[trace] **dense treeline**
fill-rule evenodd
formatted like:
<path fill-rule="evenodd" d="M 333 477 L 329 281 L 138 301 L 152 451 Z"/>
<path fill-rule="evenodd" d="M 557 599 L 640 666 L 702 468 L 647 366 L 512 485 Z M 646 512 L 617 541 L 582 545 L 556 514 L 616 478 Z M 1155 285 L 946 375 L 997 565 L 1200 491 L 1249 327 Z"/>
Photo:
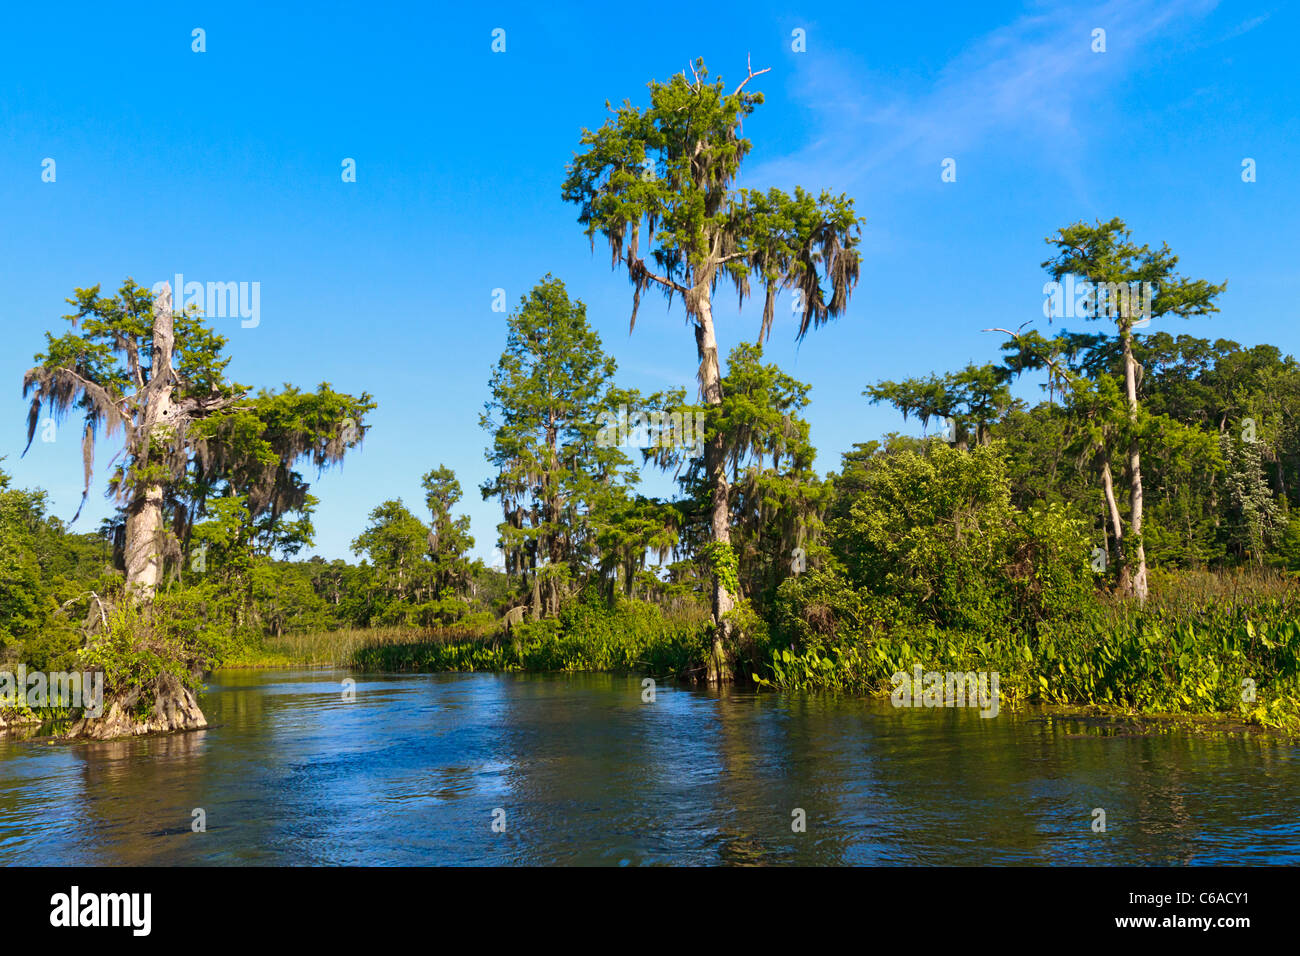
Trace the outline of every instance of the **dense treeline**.
<path fill-rule="evenodd" d="M 466 556 L 473 547 L 455 473 L 443 465 L 424 474 L 421 515 L 397 499 L 376 504 L 352 545 L 357 561 L 295 558 L 311 541 L 314 498 L 304 489 L 295 510 L 255 515 L 236 487 L 198 499 L 168 494 L 184 532 L 163 564 L 158 604 L 204 666 L 240 658 L 267 637 L 379 626 L 484 637 L 371 647 L 356 659 L 371 666 L 656 668 L 665 673 L 702 676 L 711 644 L 710 586 L 719 565 L 702 446 L 715 441 L 724 451 L 730 495 L 731 665 L 765 683 L 874 689 L 913 658 L 972 666 L 1000 661 L 1005 694 L 1139 703 L 1116 682 L 1150 682 L 1144 701 L 1175 709 L 1187 689 L 1224 710 L 1240 677 L 1271 678 L 1231 634 L 1247 626 L 1279 646 L 1272 700 L 1279 707 L 1281 678 L 1295 681 L 1296 635 L 1278 637 L 1298 611 L 1289 581 L 1300 569 L 1300 364 L 1275 348 L 1152 331 L 1131 334 L 1139 415 L 1124 401 L 1125 352 L 1117 336 L 1061 330 L 1051 338 L 1023 330 L 1001 344 L 1002 359 L 929 378 L 868 384 L 864 400 L 890 403 L 936 430 L 929 438 L 890 434 L 847 451 L 837 473 L 818 475 L 806 412 L 812 389 L 764 360 L 761 345 L 741 344 L 728 355 L 717 406 L 688 403 L 685 389 L 645 395 L 618 385 L 616 364 L 561 281 L 548 276 L 511 313 L 482 422 L 495 475 L 479 491 L 501 505 L 502 572 Z M 94 641 L 94 622 L 124 591 L 121 518 L 80 534 L 49 514 L 43 492 L 18 489 L 0 472 L 0 654 L 32 666 L 71 667 Z M 1131 498 L 1114 492 L 1129 482 L 1134 441 L 1140 451 L 1146 502 L 1142 539 L 1154 586 L 1142 602 L 1131 586 Z M 1150 644 L 1158 621 L 1186 642 L 1223 641 L 1188 665 L 1192 687 L 1168 675 L 1167 641 Z M 679 494 L 660 500 L 638 491 L 646 468 L 673 475 Z M 1037 402 L 1013 395 L 1015 381 L 1035 378 L 1043 393 Z M 1108 671 L 1097 655 L 1104 652 L 1132 658 Z M 1079 674 L 1092 674 L 1092 691 L 1064 686 Z M 518 633 L 505 646 L 492 640 L 509 623 Z M 1033 662 L 1032 680 L 1014 681 L 1024 658 Z M 1246 573 L 1227 594 L 1222 576 Z M 1040 665 L 1056 662 L 1051 682 Z"/>
<path fill-rule="evenodd" d="M 466 557 L 468 518 L 448 519 L 447 502 L 459 497 L 459 486 L 448 469 L 436 469 L 425 478 L 430 500 L 441 509 L 424 522 L 398 501 L 385 501 L 372 510 L 368 524 L 353 544 L 362 561 L 291 560 L 291 555 L 311 543 L 310 509 L 288 524 L 273 547 L 257 539 L 247 508 L 238 497 L 211 499 L 198 514 L 184 549 L 168 564 L 158 598 L 167 613 L 192 629 L 202 648 L 206 665 L 236 659 L 268 637 L 352 627 L 394 626 L 433 628 L 454 624 L 490 625 L 504 597 L 503 576 Z M 70 669 L 101 611 L 120 603 L 126 581 L 120 555 L 120 521 L 107 520 L 93 533 L 76 533 L 48 511 L 45 493 L 11 488 L 9 476 L 0 470 L 0 664 L 22 661 L 35 668 Z"/>
<path fill-rule="evenodd" d="M 1289 723 L 1300 710 L 1300 422 L 1300 365 L 1276 348 L 1180 335 L 1174 321 L 1215 314 L 1225 284 L 1182 275 L 1170 248 L 1136 244 L 1122 220 L 1067 225 L 1048 239 L 1046 325 L 990 330 L 988 361 L 922 378 L 864 383 L 863 402 L 888 403 L 936 434 L 863 436 L 831 474 L 819 474 L 806 412 L 813 389 L 764 359 L 779 293 L 793 292 L 799 337 L 843 313 L 857 279 L 859 221 L 849 197 L 730 188 L 750 147 L 739 126 L 763 99 L 743 82 L 729 93 L 697 62 L 691 75 L 651 84 L 649 107 L 622 106 L 597 132 L 586 131 L 562 189 L 590 238 L 601 234 L 634 287 L 632 323 L 644 292 L 683 301 L 699 359 L 696 386 L 645 394 L 621 384 L 581 301 L 548 274 L 509 315 L 481 417 L 492 475 L 477 491 L 500 506 L 501 571 L 473 559 L 459 480 L 444 464 L 423 475 L 424 505 L 379 501 L 351 546 L 357 562 L 298 558 L 312 544 L 315 501 L 301 466 L 329 467 L 360 446 L 374 401 L 330 388 L 254 392 L 225 378 L 224 342 L 194 312 L 172 313 L 169 289 L 153 300 L 129 279 L 115 297 L 77 289 L 72 333 L 48 339 L 23 385 L 32 402 L 26 434 L 73 412 L 83 415 L 88 489 L 96 435 L 122 435 L 122 454 L 109 486 L 119 514 L 94 534 L 76 534 L 47 514 L 43 493 L 0 485 L 0 656 L 42 667 L 90 660 L 139 685 L 168 672 L 193 685 L 205 666 L 255 657 L 271 640 L 351 629 L 383 637 L 348 644 L 351 662 L 370 667 L 637 669 L 705 679 L 879 691 L 893 673 L 917 666 L 999 671 L 1009 699 L 1240 713 L 1262 722 Z M 720 281 L 744 299 L 761 286 L 764 305 L 756 343 L 721 350 L 712 311 Z M 643 472 L 667 474 L 675 491 L 663 498 L 643 493 Z"/>

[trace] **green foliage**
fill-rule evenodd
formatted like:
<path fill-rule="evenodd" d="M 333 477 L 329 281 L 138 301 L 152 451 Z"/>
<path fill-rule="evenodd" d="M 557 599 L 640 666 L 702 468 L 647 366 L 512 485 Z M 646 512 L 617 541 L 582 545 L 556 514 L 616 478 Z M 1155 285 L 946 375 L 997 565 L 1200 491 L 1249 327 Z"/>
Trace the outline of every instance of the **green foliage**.
<path fill-rule="evenodd" d="M 136 698 L 141 709 L 150 707 L 154 696 L 149 692 L 164 674 L 169 674 L 191 690 L 200 689 L 202 672 L 224 651 L 219 631 L 214 633 L 186 602 L 162 600 L 151 613 L 145 614 L 132 602 L 124 602 L 107 615 L 107 628 L 77 653 L 77 669 L 103 671 L 105 699 L 115 697 Z"/>
<path fill-rule="evenodd" d="M 791 377 L 775 365 L 763 362 L 763 346 L 742 344 L 731 350 L 722 383 L 723 401 L 705 408 L 705 440 L 718 443 L 728 476 L 731 519 L 729 557 L 717 551 L 712 541 L 710 502 L 714 487 L 702 458 L 677 448 L 656 448 L 645 456 L 664 470 L 677 471 L 684 499 L 677 503 L 676 513 L 683 550 L 698 556 L 701 575 L 723 574 L 722 581 L 732 595 L 750 600 L 759 613 L 766 613 L 781 583 L 790 575 L 795 548 L 801 548 L 813 563 L 820 559 L 824 512 L 831 497 L 831 486 L 812 470 L 816 452 L 811 443 L 809 423 L 800 415 L 809 403 L 810 386 Z M 680 396 L 660 398 L 668 405 L 680 401 Z"/>
<path fill-rule="evenodd" d="M 1131 232 L 1120 218 L 1090 225 L 1080 222 L 1061 229 L 1046 241 L 1057 249 L 1055 256 L 1042 264 L 1056 280 L 1072 275 L 1102 286 L 1121 286 L 1127 289 L 1133 284 L 1149 283 L 1152 289 L 1150 316 L 1141 317 L 1132 299 L 1126 300 L 1101 292 L 1092 294 L 1083 304 L 1086 317 L 1091 320 L 1111 319 L 1121 336 L 1129 336 L 1142 318 L 1155 319 L 1169 315 L 1186 318 L 1206 315 L 1219 311 L 1213 300 L 1226 288 L 1226 283 L 1215 285 L 1203 280 L 1192 280 L 1176 274 L 1178 259 L 1165 243 L 1155 251 L 1148 245 L 1137 246 L 1131 239 Z"/>
<path fill-rule="evenodd" d="M 1252 723 L 1300 731 L 1300 592 L 1293 590 L 1283 598 L 1257 601 L 1202 602 L 1175 612 L 1164 608 L 1122 609 L 1054 622 L 1033 636 L 935 628 L 933 624 L 870 629 L 831 638 L 818 634 L 794 649 L 776 649 L 753 676 L 761 684 L 789 690 L 826 689 L 880 695 L 889 694 L 891 676 L 920 664 L 923 670 L 998 672 L 1001 698 L 1009 707 L 1027 703 L 1095 706 L 1107 711 L 1233 716 Z"/>
<path fill-rule="evenodd" d="M 882 456 L 862 473 L 854 500 L 832 526 L 830 546 L 844 582 L 864 603 L 854 616 L 864 621 L 927 621 L 946 629 L 1032 629 L 1044 618 L 1076 611 L 1092 600 L 1087 568 L 1090 549 L 1085 524 L 1058 504 L 1021 512 L 1012 505 L 1002 447 L 994 445 L 961 452 L 933 440 L 922 454 L 910 450 Z M 830 580 L 825 576 L 787 583 L 782 591 L 787 603 L 808 588 L 813 595 Z M 800 615 L 787 607 L 786 620 Z M 824 593 L 817 598 L 818 608 L 826 601 Z"/>
<path fill-rule="evenodd" d="M 465 640 L 434 637 L 406 644 L 376 643 L 356 650 L 350 663 L 359 668 L 369 670 L 502 671 L 593 671 L 646 674 L 669 677 L 691 675 L 703 658 L 710 629 L 702 615 L 670 616 L 657 606 L 640 601 L 620 601 L 612 605 L 590 591 L 585 597 L 567 602 L 557 616 L 519 626 L 512 634 Z"/>
<path fill-rule="evenodd" d="M 63 524 L 46 513 L 46 494 L 42 491 L 9 488 L 10 477 L 0 469 L 0 664 L 26 663 L 34 669 L 67 670 L 81 640 L 74 614 L 85 614 L 90 590 L 106 594 L 113 587 L 111 575 L 106 576 L 107 542 L 95 535 L 68 534 Z"/>
<path fill-rule="evenodd" d="M 309 392 L 287 384 L 279 391 L 262 390 L 193 423 L 191 433 L 196 453 L 190 458 L 188 470 L 178 491 L 192 502 L 191 509 L 202 515 L 210 498 L 220 495 L 242 497 L 249 512 L 250 542 L 260 553 L 294 554 L 311 543 L 312 532 L 309 517 L 316 500 L 308 493 L 309 484 L 297 469 L 304 464 L 322 470 L 341 461 L 348 451 L 359 446 L 368 428 L 364 418 L 376 407 L 368 393 L 357 397 L 335 391 L 327 382 Z M 297 521 L 286 520 L 296 514 Z"/>
<path fill-rule="evenodd" d="M 475 565 L 463 553 L 474 544 L 468 533 L 469 521 L 467 516 L 454 517 L 451 510 L 461 496 L 461 488 L 452 470 L 442 466 L 427 473 L 422 480 L 432 521 L 427 525 L 414 515 L 398 500 L 386 501 L 370 512 L 370 524 L 353 542 L 353 551 L 369 559 L 356 572 L 363 589 L 353 601 L 364 601 L 364 607 L 352 603 L 354 622 L 365 625 L 436 628 L 450 626 L 463 620 L 472 610 L 466 596 L 474 578 Z"/>
<path fill-rule="evenodd" d="M 1263 450 L 1258 440 L 1244 441 L 1235 436 L 1225 435 L 1221 437 L 1230 510 L 1226 536 L 1229 546 L 1252 563 L 1263 566 L 1268 547 L 1275 537 L 1283 518 L 1280 508 L 1268 484 L 1264 468 Z"/>
<path fill-rule="evenodd" d="M 206 325 L 195 307 L 156 313 L 153 295 L 128 277 L 115 296 L 102 296 L 98 285 L 77 291 L 68 301 L 76 311 L 65 316 L 77 329 L 58 338 L 46 332 L 46 348 L 23 378 L 23 395 L 31 398 L 27 424 L 29 448 L 43 410 L 58 420 L 76 411 L 83 417 L 84 500 L 91 483 L 95 443 L 99 434 L 123 435 L 123 446 L 109 484 L 124 513 L 138 514 L 148 494 L 163 496 L 163 525 L 143 532 L 158 539 L 156 551 L 173 571 L 188 549 L 194 523 L 206 517 L 210 498 L 239 498 L 245 511 L 239 531 L 231 530 L 230 548 L 291 555 L 310 543 L 312 496 L 296 466 L 308 461 L 319 470 L 336 463 L 363 439 L 365 415 L 375 407 L 369 395 L 353 396 L 336 392 L 326 382 L 310 393 L 287 384 L 280 392 L 261 391 L 251 397 L 246 388 L 226 378 L 225 340 Z M 228 510 L 213 516 L 219 524 L 227 525 L 233 516 Z"/>
<path fill-rule="evenodd" d="M 739 565 L 735 552 L 730 544 L 722 542 L 709 542 L 700 548 L 702 558 L 709 568 L 712 575 L 732 594 L 740 593 Z"/>
<path fill-rule="evenodd" d="M 803 307 L 798 336 L 842 313 L 858 276 L 860 223 L 850 198 L 825 192 L 816 197 L 797 187 L 793 196 L 779 190 L 733 190 L 731 186 L 753 144 L 741 134 L 742 123 L 763 101 L 762 94 L 744 89 L 754 73 L 728 93 L 720 79 L 710 82 L 707 68 L 697 60 L 689 79 L 684 73 L 649 83 L 649 105 L 639 109 L 626 100 L 597 131 L 583 130 L 581 151 L 568 167 L 562 198 L 579 206 L 579 221 L 594 244 L 597 232 L 609 241 L 613 267 L 623 261 L 634 287 L 633 327 L 642 294 L 652 286 L 668 296 L 681 295 L 689 314 L 694 317 L 709 295 L 701 290 L 723 275 L 734 285 L 743 303 L 754 279 L 766 289 L 760 341 L 770 333 L 779 288 L 799 288 Z M 830 284 L 830 296 L 823 291 L 823 279 Z"/>
<path fill-rule="evenodd" d="M 917 417 L 926 426 L 932 418 L 946 418 L 953 422 L 953 441 L 962 446 L 972 443 L 987 444 L 991 427 L 1012 404 L 1008 383 L 1013 375 L 1013 370 L 989 364 L 977 366 L 971 364 L 959 373 L 898 382 L 884 381 L 863 391 L 873 403 L 888 402 L 900 410 L 906 420 L 909 415 Z"/>
<path fill-rule="evenodd" d="M 491 396 L 480 424 L 493 435 L 487 458 L 498 473 L 481 487 L 483 497 L 499 499 L 504 519 L 498 529 L 507 572 L 520 582 L 520 592 L 535 591 L 544 612 L 553 613 L 574 584 L 582 581 L 599 561 L 593 547 L 602 524 L 626 502 L 620 487 L 635 477 L 630 460 L 617 445 L 601 440 L 601 415 L 614 413 L 620 405 L 638 405 L 637 394 L 614 388 L 615 361 L 603 353 L 598 334 L 589 326 L 584 303 L 570 300 L 562 281 L 548 276 L 521 300 L 520 308 L 508 318 L 507 344 L 491 377 Z"/>

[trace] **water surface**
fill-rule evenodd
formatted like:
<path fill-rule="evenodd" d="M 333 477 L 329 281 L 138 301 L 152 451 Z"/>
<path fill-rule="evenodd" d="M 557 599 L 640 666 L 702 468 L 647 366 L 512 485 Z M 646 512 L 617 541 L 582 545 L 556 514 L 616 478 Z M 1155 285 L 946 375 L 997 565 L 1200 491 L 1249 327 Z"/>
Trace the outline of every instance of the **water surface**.
<path fill-rule="evenodd" d="M 1005 710 L 990 720 L 968 710 L 901 710 L 881 701 L 731 690 L 720 693 L 659 684 L 654 703 L 643 703 L 640 679 L 606 676 L 366 675 L 316 670 L 216 672 L 201 702 L 213 727 L 201 732 L 105 743 L 0 738 L 0 864 L 326 865 L 553 864 L 1121 864 L 1300 863 L 1300 746 L 1270 737 L 1176 730 L 1152 734 Z M 1093 808 L 1105 809 L 1107 832 L 1093 832 Z M 795 810 L 804 810 L 807 832 L 792 832 Z M 205 813 L 207 832 L 192 831 L 196 808 Z M 343 680 L 355 678 L 355 699 L 345 700 Z"/>

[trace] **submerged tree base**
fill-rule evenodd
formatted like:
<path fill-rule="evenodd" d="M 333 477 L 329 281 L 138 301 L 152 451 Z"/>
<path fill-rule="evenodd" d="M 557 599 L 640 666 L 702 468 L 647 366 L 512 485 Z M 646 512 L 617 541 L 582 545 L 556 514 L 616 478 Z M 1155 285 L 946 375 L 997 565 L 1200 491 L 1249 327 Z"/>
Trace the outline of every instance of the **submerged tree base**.
<path fill-rule="evenodd" d="M 199 706 L 195 693 L 173 675 L 164 673 L 154 682 L 152 706 L 145 710 L 139 705 L 147 691 L 138 688 L 125 695 L 106 700 L 103 715 L 96 718 L 84 717 L 75 722 L 66 733 L 65 737 L 104 740 L 125 737 L 206 728 L 208 723 Z"/>

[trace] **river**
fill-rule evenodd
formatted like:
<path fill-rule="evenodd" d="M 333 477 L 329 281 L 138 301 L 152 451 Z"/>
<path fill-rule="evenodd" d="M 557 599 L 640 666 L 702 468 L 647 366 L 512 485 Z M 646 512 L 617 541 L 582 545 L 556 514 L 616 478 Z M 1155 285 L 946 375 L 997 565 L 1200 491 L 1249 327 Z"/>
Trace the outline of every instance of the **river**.
<path fill-rule="evenodd" d="M 1143 735 L 1129 727 L 1004 709 L 991 720 L 965 709 L 894 709 L 889 702 L 736 690 L 717 692 L 659 684 L 653 702 L 644 702 L 640 680 L 613 676 L 375 675 L 323 670 L 217 671 L 201 699 L 212 727 L 203 732 L 104 743 L 68 742 L 0 735 L 0 864 L 130 865 L 751 864 L 1300 864 L 1300 745 L 1264 736 L 1171 729 Z"/>

